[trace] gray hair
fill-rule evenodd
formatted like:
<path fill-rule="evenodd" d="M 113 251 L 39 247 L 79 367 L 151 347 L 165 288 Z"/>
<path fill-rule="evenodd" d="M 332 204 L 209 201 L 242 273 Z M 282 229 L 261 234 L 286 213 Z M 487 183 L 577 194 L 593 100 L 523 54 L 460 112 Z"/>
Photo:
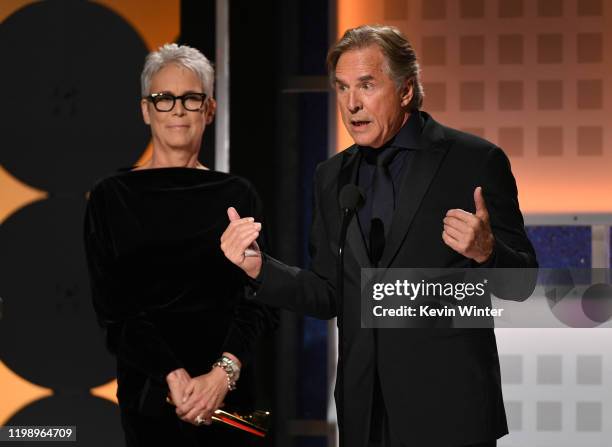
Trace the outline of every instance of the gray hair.
<path fill-rule="evenodd" d="M 165 66 L 169 64 L 175 64 L 191 70 L 200 78 L 204 92 L 208 97 L 212 97 L 214 92 L 214 69 L 210 61 L 197 49 L 184 45 L 178 45 L 174 43 L 167 43 L 147 55 L 141 77 L 141 93 L 143 98 L 150 94 L 150 86 L 152 77 Z"/>
<path fill-rule="evenodd" d="M 389 75 L 394 81 L 399 89 L 403 87 L 405 81 L 409 80 L 413 89 L 413 96 L 408 106 L 409 110 L 418 110 L 422 105 L 424 93 L 420 77 L 420 67 L 414 50 L 411 44 L 396 27 L 379 25 L 364 25 L 347 30 L 342 37 L 329 51 L 327 57 L 327 66 L 332 84 L 334 80 L 336 65 L 341 55 L 350 50 L 366 48 L 371 45 L 378 45 L 384 55 L 386 63 L 386 69 Z"/>

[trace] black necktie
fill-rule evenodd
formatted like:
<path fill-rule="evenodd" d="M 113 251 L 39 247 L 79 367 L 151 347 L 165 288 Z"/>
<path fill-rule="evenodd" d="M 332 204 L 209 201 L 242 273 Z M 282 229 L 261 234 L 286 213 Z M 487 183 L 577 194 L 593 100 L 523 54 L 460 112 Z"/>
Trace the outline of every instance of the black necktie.
<path fill-rule="evenodd" d="M 384 250 L 386 237 L 391 225 L 394 208 L 395 196 L 394 185 L 389 170 L 389 165 L 400 150 L 400 147 L 389 147 L 376 158 L 376 168 L 372 184 L 372 216 L 369 239 L 370 241 L 370 256 L 373 264 L 376 268 Z"/>

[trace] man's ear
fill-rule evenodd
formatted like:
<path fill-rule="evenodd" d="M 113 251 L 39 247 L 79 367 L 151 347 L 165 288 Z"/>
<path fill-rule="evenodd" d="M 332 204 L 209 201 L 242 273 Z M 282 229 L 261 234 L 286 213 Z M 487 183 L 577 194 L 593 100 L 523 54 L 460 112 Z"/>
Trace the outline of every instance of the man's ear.
<path fill-rule="evenodd" d="M 205 121 L 207 125 L 211 124 L 214 118 L 216 110 L 217 105 L 215 99 L 211 97 L 211 98 L 208 99 L 208 103 L 205 110 Z"/>
<path fill-rule="evenodd" d="M 402 107 L 407 107 L 410 103 L 413 97 L 413 85 L 412 81 L 407 79 L 408 80 L 405 80 L 401 90 L 401 94 L 400 98 Z"/>
<path fill-rule="evenodd" d="M 150 118 L 149 114 L 148 101 L 142 98 L 141 103 L 141 110 L 143 117 L 144 122 L 148 125 L 150 125 Z"/>

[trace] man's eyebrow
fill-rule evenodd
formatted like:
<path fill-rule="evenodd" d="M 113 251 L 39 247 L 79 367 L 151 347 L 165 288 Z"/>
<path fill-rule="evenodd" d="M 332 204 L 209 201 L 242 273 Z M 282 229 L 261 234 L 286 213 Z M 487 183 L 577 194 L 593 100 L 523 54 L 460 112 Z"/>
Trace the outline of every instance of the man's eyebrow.
<path fill-rule="evenodd" d="M 360 77 L 357 79 L 361 82 L 373 80 L 375 78 L 371 75 L 365 75 Z"/>
<path fill-rule="evenodd" d="M 360 82 L 364 82 L 376 79 L 371 75 L 364 75 L 358 78 L 359 83 Z M 336 77 L 334 77 L 334 83 L 346 85 L 346 82 L 345 82 L 340 79 Z"/>

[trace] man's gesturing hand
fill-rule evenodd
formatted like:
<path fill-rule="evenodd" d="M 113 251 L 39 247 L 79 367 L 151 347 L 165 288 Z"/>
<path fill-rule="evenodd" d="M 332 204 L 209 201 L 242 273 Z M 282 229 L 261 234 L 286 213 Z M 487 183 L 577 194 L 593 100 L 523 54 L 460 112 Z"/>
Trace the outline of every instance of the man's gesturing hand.
<path fill-rule="evenodd" d="M 494 237 L 491 229 L 488 210 L 487 210 L 481 187 L 477 187 L 474 192 L 474 197 L 476 212 L 472 214 L 466 211 L 459 209 L 452 209 L 447 212 L 446 216 L 443 220 L 444 224 L 444 229 L 442 233 L 442 238 L 445 243 L 454 250 L 468 258 L 472 259 L 479 263 L 485 262 L 492 255 L 494 244 Z"/>
<path fill-rule="evenodd" d="M 253 217 L 241 218 L 237 211 L 231 206 L 227 211 L 230 223 L 221 237 L 221 248 L 227 259 L 244 270 L 246 274 L 255 279 L 259 274 L 262 262 L 261 253 L 258 245 L 256 241 L 258 237 L 262 227 L 261 223 L 255 222 Z"/>

